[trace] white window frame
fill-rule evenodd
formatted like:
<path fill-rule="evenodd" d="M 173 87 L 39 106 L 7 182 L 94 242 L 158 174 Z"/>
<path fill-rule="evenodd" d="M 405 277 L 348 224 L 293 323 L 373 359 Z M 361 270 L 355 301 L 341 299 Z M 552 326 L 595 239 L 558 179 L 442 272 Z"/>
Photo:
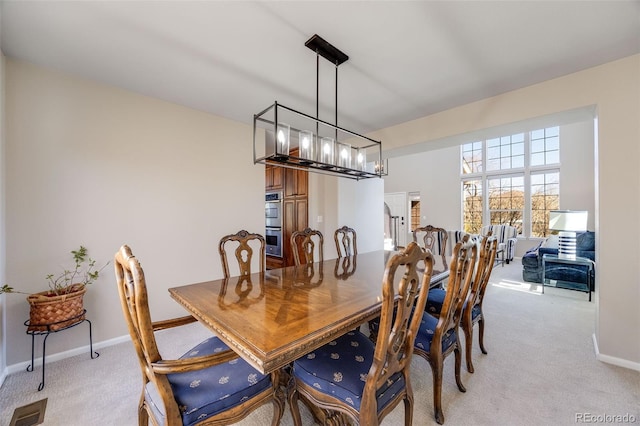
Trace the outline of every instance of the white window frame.
<path fill-rule="evenodd" d="M 493 140 L 497 137 L 486 138 L 481 141 L 475 140 L 460 145 L 460 157 L 461 206 L 462 206 L 460 219 L 461 225 L 461 229 L 464 229 L 464 199 L 463 186 L 465 181 L 472 180 L 477 180 L 481 181 L 483 198 L 482 226 L 490 225 L 489 196 L 488 180 L 509 177 L 522 176 L 524 181 L 524 194 L 523 223 L 520 230 L 519 238 L 543 238 L 539 236 L 533 236 L 532 213 L 531 174 L 558 173 L 558 184 L 560 187 L 561 166 L 560 162 L 556 163 L 536 166 L 530 166 L 532 154 L 531 153 L 531 135 L 533 131 L 549 129 L 554 127 L 558 127 L 558 133 L 560 138 L 560 126 L 548 126 L 542 129 L 533 129 L 532 131 L 514 132 L 508 135 L 498 136 L 497 138 L 516 135 L 520 133 L 524 133 L 524 167 L 486 171 L 487 159 L 487 140 Z M 482 142 L 482 171 L 474 173 L 463 173 L 463 147 L 468 143 L 475 143 Z"/>

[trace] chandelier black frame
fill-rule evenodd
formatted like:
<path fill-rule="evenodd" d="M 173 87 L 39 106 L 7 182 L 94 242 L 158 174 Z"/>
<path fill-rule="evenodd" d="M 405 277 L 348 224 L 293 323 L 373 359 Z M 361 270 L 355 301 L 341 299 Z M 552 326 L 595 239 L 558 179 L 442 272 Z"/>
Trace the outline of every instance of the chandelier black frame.
<path fill-rule="evenodd" d="M 253 152 L 254 164 L 259 163 L 332 175 L 359 180 L 368 178 L 381 177 L 387 174 L 386 161 L 382 161 L 382 143 L 378 141 L 338 126 L 338 66 L 348 60 L 348 56 L 316 34 L 304 44 L 316 53 L 316 116 L 314 117 L 276 102 L 254 116 L 253 123 Z M 335 65 L 335 124 L 319 119 L 319 61 L 320 55 Z"/>

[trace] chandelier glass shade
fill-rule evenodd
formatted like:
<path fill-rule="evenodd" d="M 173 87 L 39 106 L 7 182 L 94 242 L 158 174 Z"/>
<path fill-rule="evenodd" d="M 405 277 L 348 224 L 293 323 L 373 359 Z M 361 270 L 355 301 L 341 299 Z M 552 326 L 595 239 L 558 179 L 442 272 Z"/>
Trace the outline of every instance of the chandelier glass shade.
<path fill-rule="evenodd" d="M 335 64 L 336 68 L 336 123 L 333 124 L 318 118 L 318 102 L 316 93 L 316 117 L 275 102 L 253 117 L 253 145 L 254 163 L 269 164 L 277 166 L 305 170 L 344 177 L 358 180 L 368 178 L 385 176 L 382 157 L 382 143 L 344 128 L 337 126 L 337 74 L 338 66 L 349 58 L 346 55 L 320 37 L 315 35 L 304 44 L 316 52 L 317 59 L 321 56 Z"/>

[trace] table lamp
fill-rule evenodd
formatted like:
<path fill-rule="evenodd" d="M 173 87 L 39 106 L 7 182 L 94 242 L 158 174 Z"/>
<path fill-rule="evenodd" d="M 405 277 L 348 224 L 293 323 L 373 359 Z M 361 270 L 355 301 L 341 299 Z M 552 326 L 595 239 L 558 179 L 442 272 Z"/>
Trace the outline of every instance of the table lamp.
<path fill-rule="evenodd" d="M 576 232 L 586 231 L 587 227 L 588 211 L 553 210 L 549 212 L 549 230 L 558 230 L 559 244 L 558 257 L 562 259 L 568 259 L 575 260 L 576 256 Z"/>

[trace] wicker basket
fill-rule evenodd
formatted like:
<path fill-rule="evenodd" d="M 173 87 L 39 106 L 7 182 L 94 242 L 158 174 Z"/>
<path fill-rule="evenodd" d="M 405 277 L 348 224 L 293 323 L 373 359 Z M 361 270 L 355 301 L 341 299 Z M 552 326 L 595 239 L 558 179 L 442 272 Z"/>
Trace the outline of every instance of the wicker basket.
<path fill-rule="evenodd" d="M 84 320 L 83 296 L 86 291 L 86 287 L 81 285 L 77 285 L 76 290 L 64 295 L 56 296 L 49 296 L 47 291 L 33 294 L 26 297 L 30 305 L 30 317 L 28 325 L 28 331 L 56 331 Z"/>

